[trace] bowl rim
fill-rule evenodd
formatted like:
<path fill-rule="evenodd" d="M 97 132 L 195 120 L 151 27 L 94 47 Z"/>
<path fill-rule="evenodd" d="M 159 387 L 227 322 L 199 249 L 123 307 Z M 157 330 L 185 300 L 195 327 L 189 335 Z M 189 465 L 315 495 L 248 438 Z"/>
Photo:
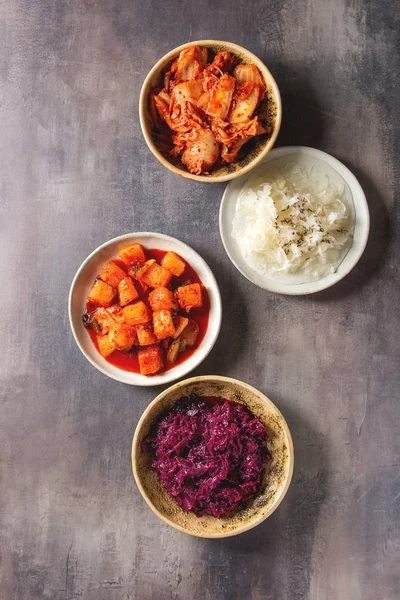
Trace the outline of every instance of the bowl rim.
<path fill-rule="evenodd" d="M 243 181 L 235 181 L 227 185 L 222 196 L 219 213 L 219 227 L 221 240 L 228 256 L 232 263 L 243 276 L 259 288 L 278 294 L 294 296 L 310 295 L 328 289 L 346 277 L 359 261 L 364 251 L 368 241 L 370 228 L 370 217 L 367 199 L 361 185 L 349 168 L 336 158 L 321 150 L 306 146 L 283 146 L 272 149 L 263 159 L 261 165 L 283 156 L 297 153 L 312 156 L 328 164 L 340 175 L 349 187 L 353 200 L 355 212 L 355 228 L 359 234 L 358 247 L 356 251 L 351 252 L 354 241 L 354 233 L 352 243 L 335 273 L 327 275 L 316 281 L 297 284 L 279 283 L 279 281 L 272 283 L 273 279 L 265 277 L 264 282 L 256 282 L 252 277 L 252 269 L 245 270 L 236 261 L 232 251 L 232 246 L 235 242 L 227 228 L 225 215 L 228 203 L 233 202 L 230 191 L 234 184 L 243 187 L 250 175 L 243 177 Z M 339 270 L 350 253 L 354 255 L 345 269 Z M 362 222 L 357 221 L 357 212 L 361 210 L 362 214 Z M 237 199 L 238 191 L 235 200 Z"/>
<path fill-rule="evenodd" d="M 253 53 L 249 50 L 237 44 L 231 42 L 219 40 L 197 40 L 180 45 L 173 49 L 161 57 L 154 65 L 148 73 L 143 82 L 139 98 L 139 116 L 142 133 L 148 147 L 154 156 L 165 168 L 178 175 L 188 179 L 210 183 L 219 183 L 232 180 L 243 175 L 253 169 L 268 153 L 273 147 L 279 133 L 282 119 L 282 103 L 279 89 L 275 79 L 265 64 Z M 161 67 L 165 62 L 165 65 L 184 49 L 194 45 L 207 46 L 225 46 L 238 54 L 242 53 L 248 56 L 260 70 L 267 74 L 269 79 L 268 83 L 273 89 L 276 102 L 277 112 L 276 120 L 272 134 L 263 150 L 248 164 L 233 173 L 220 176 L 206 175 L 196 175 L 185 171 L 176 167 L 165 158 L 157 148 L 147 127 L 146 111 L 147 109 L 147 98 L 151 81 L 154 75 Z"/>
<path fill-rule="evenodd" d="M 68 314 L 70 327 L 75 341 L 78 347 L 90 364 L 103 374 L 116 381 L 138 387 L 155 387 L 171 383 L 185 376 L 200 365 L 212 350 L 218 338 L 222 323 L 222 302 L 219 287 L 215 277 L 210 267 L 200 254 L 190 246 L 184 242 L 166 234 L 155 232 L 132 232 L 115 237 L 103 243 L 90 253 L 81 264 L 73 277 L 68 296 Z M 201 350 L 210 327 L 209 322 L 205 336 L 194 354 L 178 366 L 184 366 L 192 357 L 196 358 L 187 370 L 183 369 L 183 373 L 175 375 L 175 369 L 171 369 L 160 374 L 149 377 L 121 369 L 115 374 L 108 372 L 96 361 L 87 354 L 78 337 L 73 318 L 73 294 L 78 280 L 82 272 L 95 256 L 116 243 L 126 240 L 147 237 L 155 237 L 170 242 L 174 242 L 193 253 L 202 265 L 211 281 L 209 288 L 213 291 L 216 313 L 213 323 L 213 332 L 208 345 Z M 131 374 L 144 379 L 137 381 L 132 381 L 128 378 Z M 196 265 L 190 264 L 196 270 Z"/>
<path fill-rule="evenodd" d="M 216 375 L 204 375 L 189 378 L 174 384 L 156 396 L 154 400 L 150 403 L 142 414 L 136 426 L 132 441 L 131 457 L 134 479 L 143 498 L 152 511 L 163 521 L 172 527 L 184 533 L 193 537 L 212 539 L 231 537 L 241 534 L 255 527 L 260 524 L 275 512 L 285 497 L 291 483 L 294 469 L 294 449 L 293 442 L 289 427 L 284 417 L 281 412 L 273 402 L 264 394 L 259 390 L 247 383 L 234 378 Z M 289 464 L 286 478 L 277 498 L 266 513 L 255 518 L 231 531 L 213 534 L 204 534 L 200 533 L 196 534 L 188 531 L 183 527 L 171 521 L 156 508 L 147 495 L 143 487 L 137 470 L 138 438 L 143 423 L 154 407 L 173 391 L 186 386 L 208 380 L 242 386 L 255 395 L 272 409 L 281 419 L 281 423 L 286 439 L 288 447 L 288 460 Z"/>

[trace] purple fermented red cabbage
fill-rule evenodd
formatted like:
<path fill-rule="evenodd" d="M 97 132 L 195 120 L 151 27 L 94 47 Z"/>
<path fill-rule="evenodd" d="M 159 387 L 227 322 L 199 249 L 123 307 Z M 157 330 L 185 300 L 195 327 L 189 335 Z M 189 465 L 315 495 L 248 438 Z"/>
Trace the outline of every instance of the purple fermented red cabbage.
<path fill-rule="evenodd" d="M 185 512 L 192 511 L 198 516 L 209 514 L 217 518 L 232 512 L 259 491 L 264 474 L 266 465 L 271 458 L 267 450 L 267 432 L 265 427 L 257 417 L 241 404 L 220 398 L 208 399 L 192 394 L 177 401 L 173 409 L 161 417 L 143 443 L 143 450 L 152 454 L 152 466 L 157 472 L 159 479 L 167 491 Z"/>

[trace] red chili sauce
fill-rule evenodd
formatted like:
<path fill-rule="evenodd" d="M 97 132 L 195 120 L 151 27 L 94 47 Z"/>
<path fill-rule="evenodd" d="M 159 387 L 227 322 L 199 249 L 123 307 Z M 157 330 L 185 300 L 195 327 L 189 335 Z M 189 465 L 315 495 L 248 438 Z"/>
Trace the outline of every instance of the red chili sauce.
<path fill-rule="evenodd" d="M 176 313 L 181 316 L 188 316 L 196 322 L 199 328 L 199 332 L 195 344 L 179 354 L 176 360 L 173 364 L 167 364 L 164 359 L 164 367 L 154 375 L 156 375 L 171 369 L 187 360 L 197 349 L 200 345 L 206 333 L 208 325 L 210 309 L 210 302 L 208 292 L 197 273 L 183 257 L 179 255 L 186 265 L 183 274 L 179 277 L 173 276 L 171 282 L 172 288 L 178 287 L 189 280 L 192 283 L 199 283 L 202 287 L 202 294 L 203 306 L 198 308 L 192 308 L 189 314 L 184 310 L 181 309 Z M 105 358 L 106 361 L 120 369 L 136 373 L 140 373 L 139 363 L 137 353 L 137 347 L 133 347 L 131 351 L 125 351 L 115 350 L 112 354 Z M 159 265 L 167 251 L 158 249 L 145 249 L 147 259 L 155 259 Z M 95 347 L 98 351 L 98 345 L 96 337 L 96 331 L 89 327 L 87 330 Z M 112 260 L 129 275 L 129 269 L 120 259 L 114 258 Z M 97 305 L 89 301 L 86 304 L 86 312 L 90 313 L 96 309 Z M 148 296 L 152 289 L 151 287 L 145 294 L 140 296 L 137 300 L 142 300 L 150 307 L 148 300 Z"/>

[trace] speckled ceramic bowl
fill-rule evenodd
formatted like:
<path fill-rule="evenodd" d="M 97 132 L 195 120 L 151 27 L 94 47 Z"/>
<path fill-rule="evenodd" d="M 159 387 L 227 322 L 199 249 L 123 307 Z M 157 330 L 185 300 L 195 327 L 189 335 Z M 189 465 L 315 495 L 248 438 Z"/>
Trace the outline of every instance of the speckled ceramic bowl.
<path fill-rule="evenodd" d="M 135 480 L 144 499 L 156 515 L 173 527 L 183 532 L 197 537 L 212 538 L 228 537 L 242 533 L 258 525 L 273 513 L 283 499 L 288 489 L 292 477 L 294 460 L 293 444 L 287 423 L 278 409 L 265 395 L 247 384 L 234 379 L 218 376 L 203 376 L 188 379 L 174 385 L 163 392 L 147 407 L 137 426 L 132 443 L 132 463 Z M 272 460 L 268 464 L 261 491 L 240 510 L 229 516 L 218 519 L 210 516 L 196 517 L 193 512 L 185 513 L 168 494 L 158 479 L 156 472 L 151 468 L 149 456 L 141 451 L 142 443 L 152 425 L 164 411 L 171 409 L 179 398 L 190 393 L 208 396 L 218 396 L 245 404 L 262 422 L 268 430 L 268 449 L 272 456 Z"/>
<path fill-rule="evenodd" d="M 269 70 L 259 58 L 245 48 L 229 42 L 213 40 L 201 40 L 191 42 L 180 46 L 169 52 L 156 63 L 147 76 L 142 87 L 139 104 L 140 121 L 144 137 L 149 148 L 155 157 L 167 168 L 176 174 L 190 179 L 212 183 L 221 182 L 233 179 L 249 171 L 262 160 L 274 145 L 280 128 L 282 113 L 281 99 L 278 87 Z M 162 72 L 172 61 L 176 59 L 182 50 L 193 45 L 207 46 L 213 54 L 222 51 L 227 51 L 236 56 L 242 64 L 254 64 L 258 67 L 267 89 L 266 95 L 257 111 L 263 124 L 271 128 L 271 132 L 249 141 L 244 148 L 240 160 L 211 171 L 209 175 L 195 175 L 189 172 L 179 159 L 164 155 L 158 147 L 153 134 L 153 126 L 149 110 L 149 95 L 151 90 L 162 85 Z"/>

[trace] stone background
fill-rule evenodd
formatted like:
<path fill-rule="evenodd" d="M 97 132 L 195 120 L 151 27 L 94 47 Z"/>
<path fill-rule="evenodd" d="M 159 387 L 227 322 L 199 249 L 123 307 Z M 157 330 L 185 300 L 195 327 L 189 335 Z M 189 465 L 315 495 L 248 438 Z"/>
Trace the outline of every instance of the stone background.
<path fill-rule="evenodd" d="M 1 332 L 0 503 L 0 599 L 177 600 L 398 600 L 400 596 L 400 431 L 399 212 L 395 207 L 399 182 L 400 62 L 399 36 L 400 5 L 399 1 L 323 0 L 221 0 L 217 2 L 112 0 L 0 0 L 0 122 Z M 162 231 L 189 243 L 208 261 L 220 284 L 224 306 L 222 333 L 212 353 L 195 373 L 233 375 L 261 389 L 279 406 L 291 427 L 296 454 L 294 479 L 285 501 L 267 522 L 238 538 L 214 541 L 190 538 L 161 523 L 142 500 L 131 474 L 130 447 L 135 424 L 158 389 L 132 388 L 102 376 L 83 358 L 70 333 L 66 299 L 73 275 L 84 258 L 98 245 L 119 234 L 134 231 Z M 313 145 L 335 155 L 356 173 L 367 194 L 372 220 L 370 240 L 360 264 L 342 283 L 315 296 L 293 298 L 268 294 L 241 277 L 224 253 L 218 230 L 218 208 L 225 185 L 200 184 L 174 176 L 158 164 L 145 145 L 138 121 L 138 97 L 145 74 L 164 53 L 183 42 L 208 38 L 232 40 L 252 50 L 269 66 L 281 89 L 284 111 L 279 144 Z"/>

